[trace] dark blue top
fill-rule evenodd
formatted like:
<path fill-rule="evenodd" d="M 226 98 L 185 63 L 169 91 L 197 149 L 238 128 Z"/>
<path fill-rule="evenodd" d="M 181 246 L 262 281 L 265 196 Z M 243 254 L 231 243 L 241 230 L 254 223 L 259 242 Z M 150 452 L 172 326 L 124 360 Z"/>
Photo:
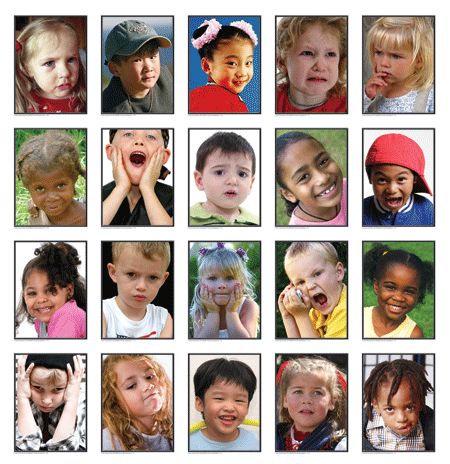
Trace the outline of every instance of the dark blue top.
<path fill-rule="evenodd" d="M 434 226 L 434 206 L 432 202 L 423 196 L 416 194 L 412 194 L 406 204 L 396 214 L 384 209 L 379 203 L 374 196 L 369 197 L 364 199 L 363 206 L 363 226 Z"/>

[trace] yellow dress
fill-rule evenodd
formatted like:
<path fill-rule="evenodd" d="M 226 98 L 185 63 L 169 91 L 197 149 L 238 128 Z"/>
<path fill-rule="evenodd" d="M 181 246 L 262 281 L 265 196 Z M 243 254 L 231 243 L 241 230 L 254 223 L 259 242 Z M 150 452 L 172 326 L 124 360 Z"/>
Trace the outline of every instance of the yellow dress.
<path fill-rule="evenodd" d="M 379 337 L 375 332 L 373 324 L 373 312 L 374 306 L 369 307 L 364 307 L 364 338 L 411 338 L 411 335 L 417 324 L 410 318 L 406 315 L 404 320 L 397 328 L 390 332 Z"/>

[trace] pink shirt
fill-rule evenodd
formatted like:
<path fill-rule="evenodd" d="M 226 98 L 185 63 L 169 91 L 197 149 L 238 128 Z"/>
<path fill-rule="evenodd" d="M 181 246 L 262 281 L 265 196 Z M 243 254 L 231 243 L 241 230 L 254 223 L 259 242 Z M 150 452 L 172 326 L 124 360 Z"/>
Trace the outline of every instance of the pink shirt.
<path fill-rule="evenodd" d="M 86 312 L 77 306 L 76 302 L 72 299 L 66 303 L 53 314 L 48 324 L 47 329 L 48 338 L 78 338 L 76 339 L 86 338 Z M 40 330 L 40 320 L 35 320 L 35 328 L 39 336 Z"/>
<path fill-rule="evenodd" d="M 290 220 L 289 225 L 306 226 L 326 226 L 343 225 L 347 225 L 347 179 L 343 177 L 342 186 L 342 192 L 340 206 L 340 211 L 336 217 L 328 221 L 315 222 L 311 221 L 307 221 L 300 218 L 295 215 L 296 208 L 293 212 Z"/>

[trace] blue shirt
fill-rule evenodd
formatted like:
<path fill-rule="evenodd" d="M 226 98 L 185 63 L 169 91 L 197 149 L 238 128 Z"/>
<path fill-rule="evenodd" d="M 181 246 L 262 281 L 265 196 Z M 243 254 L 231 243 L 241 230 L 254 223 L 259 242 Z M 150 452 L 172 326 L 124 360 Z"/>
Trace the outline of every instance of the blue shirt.
<path fill-rule="evenodd" d="M 239 427 L 239 435 L 235 440 L 228 442 L 221 442 L 209 439 L 200 430 L 191 434 L 189 441 L 189 451 L 214 451 L 218 452 L 225 451 L 260 451 L 259 441 L 255 434 L 243 428 Z"/>
<path fill-rule="evenodd" d="M 363 226 L 434 226 L 434 206 L 432 202 L 423 196 L 416 194 L 412 194 L 405 205 L 396 213 L 389 210 L 385 210 L 380 204 L 374 196 L 369 197 L 364 199 L 363 206 Z"/>

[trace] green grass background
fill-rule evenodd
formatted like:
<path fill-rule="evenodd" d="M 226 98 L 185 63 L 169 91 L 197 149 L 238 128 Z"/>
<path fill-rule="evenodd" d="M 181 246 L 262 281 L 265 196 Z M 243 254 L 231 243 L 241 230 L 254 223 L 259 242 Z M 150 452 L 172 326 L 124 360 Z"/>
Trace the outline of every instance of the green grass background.
<path fill-rule="evenodd" d="M 277 137 L 287 132 L 295 131 L 307 133 L 317 139 L 331 155 L 341 169 L 344 177 L 347 177 L 347 129 L 281 129 L 276 131 L 276 135 Z M 277 184 L 276 189 L 276 226 L 283 226 L 288 225 L 290 217 L 286 214 L 285 202 L 279 192 L 279 187 Z"/>
<path fill-rule="evenodd" d="M 28 225 L 28 210 L 27 206 L 28 202 L 31 197 L 28 191 L 20 180 L 19 181 L 16 176 L 15 187 L 16 200 L 15 207 L 15 222 L 16 226 Z M 87 143 L 86 138 L 86 129 L 60 129 L 64 132 L 71 136 L 77 145 L 79 150 L 81 163 L 83 167 L 86 167 L 86 147 Z M 48 129 L 15 129 L 15 148 L 16 158 L 22 144 L 31 137 L 45 133 Z M 75 197 L 79 199 L 86 199 L 86 179 L 80 175 L 75 186 L 76 193 Z"/>
<path fill-rule="evenodd" d="M 434 292 L 426 292 L 423 303 L 418 303 L 416 307 L 407 315 L 412 319 L 420 326 L 424 334 L 424 338 L 434 338 L 435 330 L 435 301 Z M 364 254 L 376 246 L 381 245 L 386 245 L 391 249 L 401 249 L 417 255 L 422 261 L 435 262 L 435 258 L 434 243 L 430 242 L 365 242 L 363 245 L 363 252 Z M 363 280 L 363 307 L 372 306 L 377 306 L 377 298 L 373 289 L 373 284 L 365 278 Z"/>

